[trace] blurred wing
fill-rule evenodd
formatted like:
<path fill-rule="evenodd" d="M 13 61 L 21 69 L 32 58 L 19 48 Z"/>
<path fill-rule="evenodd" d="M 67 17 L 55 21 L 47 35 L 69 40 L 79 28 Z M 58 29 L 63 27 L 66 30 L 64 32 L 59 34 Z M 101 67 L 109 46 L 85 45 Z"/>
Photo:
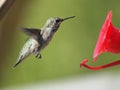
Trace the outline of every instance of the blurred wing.
<path fill-rule="evenodd" d="M 38 39 L 41 35 L 40 36 L 41 30 L 40 29 L 32 28 L 20 28 L 20 30 L 24 32 L 28 35 L 32 37 L 36 40 L 38 40 Z"/>

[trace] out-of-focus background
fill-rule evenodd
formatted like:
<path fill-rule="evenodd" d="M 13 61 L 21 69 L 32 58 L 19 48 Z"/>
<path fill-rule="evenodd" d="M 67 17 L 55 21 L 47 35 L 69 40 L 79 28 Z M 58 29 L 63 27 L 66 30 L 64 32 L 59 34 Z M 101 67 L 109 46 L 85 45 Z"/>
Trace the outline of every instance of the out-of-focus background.
<path fill-rule="evenodd" d="M 73 89 L 77 87 L 79 89 L 86 90 L 90 89 L 91 90 L 91 86 L 96 86 L 96 88 L 109 87 L 101 90 L 119 90 L 120 88 L 118 85 L 119 81 L 117 78 L 113 78 L 117 76 L 118 78 L 120 74 L 120 66 L 117 66 L 110 68 L 98 71 L 91 71 L 84 68 L 80 68 L 79 65 L 83 59 L 88 58 L 89 60 L 88 64 L 93 65 L 102 65 L 111 62 L 115 60 L 120 59 L 120 55 L 114 55 L 109 53 L 105 53 L 101 55 L 96 63 L 93 63 L 92 57 L 96 42 L 102 25 L 110 9 L 113 13 L 113 20 L 112 18 L 113 23 L 116 27 L 120 27 L 120 1 L 118 0 L 15 0 L 15 1 L 7 12 L 2 18 L 0 22 L 0 89 L 11 90 L 16 86 L 15 90 L 22 88 L 21 90 L 26 90 L 27 88 L 23 88 L 23 86 L 33 86 L 33 88 L 37 87 L 39 88 L 43 86 L 42 90 L 57 90 L 61 87 L 65 86 L 66 90 L 72 88 L 73 81 L 75 85 Z M 48 47 L 44 49 L 41 53 L 42 55 L 42 59 L 36 59 L 34 55 L 29 56 L 27 59 L 14 69 L 12 67 L 15 63 L 18 57 L 19 52 L 24 44 L 28 36 L 16 28 L 23 27 L 30 27 L 39 28 L 43 27 L 47 19 L 51 17 L 59 17 L 64 18 L 70 16 L 76 16 L 76 18 L 63 22 L 50 43 Z M 46 88 L 47 86 L 52 85 L 58 89 Z M 113 80 L 115 86 L 112 86 Z M 116 87 L 116 89 L 112 89 L 112 87 Z M 62 85 L 63 82 L 67 82 Z M 53 83 L 54 81 L 55 79 L 55 83 Z M 106 80 L 107 77 L 107 82 Z M 38 90 L 40 89 L 35 89 Z"/>

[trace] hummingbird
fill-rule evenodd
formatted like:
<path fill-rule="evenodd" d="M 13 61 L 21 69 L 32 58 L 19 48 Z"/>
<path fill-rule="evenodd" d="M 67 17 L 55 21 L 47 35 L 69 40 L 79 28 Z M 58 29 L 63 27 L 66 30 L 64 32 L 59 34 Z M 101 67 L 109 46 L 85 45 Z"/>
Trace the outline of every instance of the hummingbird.
<path fill-rule="evenodd" d="M 36 58 L 40 59 L 41 58 L 42 58 L 41 54 L 41 50 L 43 50 L 49 43 L 54 35 L 54 34 L 58 29 L 61 23 L 64 21 L 75 17 L 76 16 L 73 16 L 65 18 L 64 19 L 56 17 L 54 18 L 49 18 L 46 22 L 46 23 L 43 28 L 40 29 L 36 28 L 20 28 L 20 30 L 26 33 L 29 37 L 29 38 L 24 45 L 21 51 L 20 51 L 18 59 L 14 66 L 13 66 L 14 68 L 19 64 L 27 57 L 31 54 L 34 54 Z"/>

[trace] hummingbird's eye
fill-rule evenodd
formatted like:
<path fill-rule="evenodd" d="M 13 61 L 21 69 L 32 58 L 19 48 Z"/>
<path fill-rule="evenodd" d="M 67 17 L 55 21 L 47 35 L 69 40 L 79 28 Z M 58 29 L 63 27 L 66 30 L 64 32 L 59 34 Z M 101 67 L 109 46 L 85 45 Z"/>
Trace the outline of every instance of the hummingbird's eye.
<path fill-rule="evenodd" d="M 59 18 L 57 21 L 56 19 L 56 23 L 60 22 Z"/>

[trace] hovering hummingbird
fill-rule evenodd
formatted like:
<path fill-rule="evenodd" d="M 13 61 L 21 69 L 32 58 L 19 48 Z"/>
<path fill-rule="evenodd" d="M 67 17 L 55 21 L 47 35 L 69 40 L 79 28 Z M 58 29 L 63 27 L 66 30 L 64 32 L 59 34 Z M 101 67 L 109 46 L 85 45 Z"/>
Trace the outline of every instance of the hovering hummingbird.
<path fill-rule="evenodd" d="M 32 28 L 20 28 L 20 30 L 21 30 L 26 33 L 26 34 L 30 36 L 30 37 L 26 42 L 21 51 L 19 54 L 19 57 L 15 65 L 13 66 L 14 68 L 20 63 L 28 56 L 33 53 L 34 55 L 35 53 L 36 58 L 40 58 L 42 57 L 41 54 L 41 50 L 47 46 L 51 40 L 54 34 L 58 29 L 61 23 L 66 20 L 72 18 L 76 17 L 74 16 L 70 16 L 72 17 L 63 18 L 65 19 L 59 18 L 52 18 L 48 19 L 44 27 L 40 29 Z"/>

